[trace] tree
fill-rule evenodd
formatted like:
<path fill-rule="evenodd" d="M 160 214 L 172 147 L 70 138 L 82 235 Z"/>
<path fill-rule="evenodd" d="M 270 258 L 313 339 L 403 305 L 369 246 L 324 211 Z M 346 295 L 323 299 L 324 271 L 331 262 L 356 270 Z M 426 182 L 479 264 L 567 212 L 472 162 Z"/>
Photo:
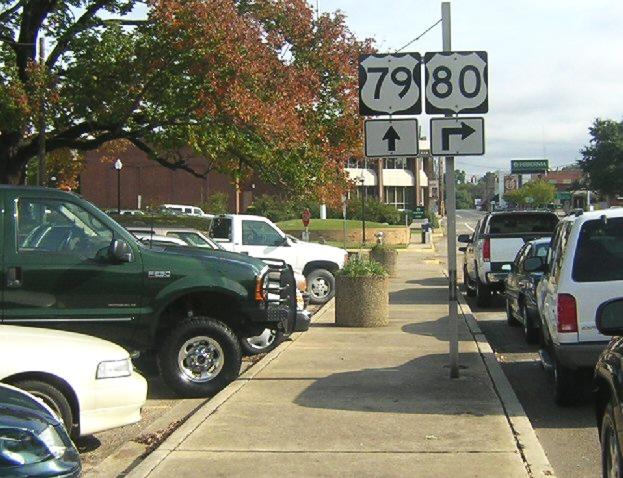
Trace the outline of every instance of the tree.
<path fill-rule="evenodd" d="M 465 184 L 466 180 L 466 172 L 463 170 L 455 170 L 455 179 L 457 184 Z"/>
<path fill-rule="evenodd" d="M 540 207 L 546 206 L 554 201 L 556 193 L 555 185 L 549 184 L 546 180 L 530 181 L 517 190 L 511 191 L 505 195 L 505 200 L 513 204 L 521 206 Z"/>
<path fill-rule="evenodd" d="M 314 179 L 314 189 L 332 197 L 333 189 L 347 186 L 342 164 L 360 149 L 360 120 L 357 114 L 357 53 L 371 51 L 370 41 L 358 42 L 345 26 L 343 15 L 323 14 L 316 19 L 306 0 L 150 0 L 144 21 L 128 17 L 134 7 L 145 2 L 134 0 L 46 0 L 34 1 L 0 0 L 0 182 L 23 182 L 25 165 L 37 152 L 36 126 L 41 106 L 45 105 L 47 151 L 66 149 L 81 151 L 97 148 L 112 140 L 127 140 L 166 167 L 183 169 L 200 177 L 211 171 L 222 171 L 242 181 L 251 174 L 294 191 Z M 44 32 L 52 48 L 43 65 L 36 64 L 36 39 Z M 199 155 L 205 158 L 205 167 L 198 171 L 190 168 L 185 159 Z"/>
<path fill-rule="evenodd" d="M 467 183 L 463 184 L 458 184 L 456 191 L 456 209 L 473 209 L 475 204 L 474 199 L 475 199 L 476 187 L 472 184 Z"/>
<path fill-rule="evenodd" d="M 607 196 L 614 196 L 623 194 L 623 122 L 596 119 L 589 129 L 590 137 L 590 144 L 581 150 L 582 158 L 577 162 L 582 170 L 588 174 L 588 184 L 591 189 L 598 191 Z"/>

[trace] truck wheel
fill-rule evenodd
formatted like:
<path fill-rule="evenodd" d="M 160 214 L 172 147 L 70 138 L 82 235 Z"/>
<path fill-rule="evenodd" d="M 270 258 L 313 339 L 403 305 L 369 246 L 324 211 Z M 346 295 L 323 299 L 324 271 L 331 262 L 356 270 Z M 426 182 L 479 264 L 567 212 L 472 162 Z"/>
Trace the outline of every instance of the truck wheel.
<path fill-rule="evenodd" d="M 609 402 L 604 411 L 600 433 L 601 450 L 602 476 L 607 477 L 620 477 L 623 473 L 623 458 L 620 451 L 619 436 L 614 415 L 614 406 Z"/>
<path fill-rule="evenodd" d="M 283 342 L 284 339 L 284 335 L 282 331 L 278 330 L 265 329 L 262 334 L 252 337 L 243 338 L 240 340 L 240 344 L 243 354 L 249 356 L 270 352 Z"/>
<path fill-rule="evenodd" d="M 308 292 L 310 295 L 310 302 L 314 304 L 324 304 L 334 297 L 335 293 L 335 279 L 332 273 L 325 269 L 315 269 L 307 275 L 306 280 L 308 287 Z"/>
<path fill-rule="evenodd" d="M 477 278 L 476 281 L 476 289 L 477 305 L 480 307 L 487 307 L 490 305 L 491 297 L 491 291 L 488 286 L 484 284 Z"/>
<path fill-rule="evenodd" d="M 473 288 L 468 274 L 466 266 L 464 264 L 463 269 L 463 281 L 466 294 L 469 297 L 473 297 L 475 296 L 475 292 L 474 288 Z"/>
<path fill-rule="evenodd" d="M 523 322 L 523 328 L 524 336 L 526 343 L 531 344 L 536 344 L 539 340 L 539 329 L 534 327 L 533 321 L 531 319 L 528 313 L 526 305 L 523 302 L 520 307 L 520 312 L 522 316 Z"/>
<path fill-rule="evenodd" d="M 552 354 L 554 365 L 554 400 L 556 404 L 563 406 L 576 404 L 578 400 L 580 382 L 577 378 L 577 372 L 566 367 L 560 363 L 556 356 Z"/>
<path fill-rule="evenodd" d="M 195 317 L 184 321 L 168 333 L 163 342 L 158 354 L 159 365 L 161 374 L 165 382 L 178 394 L 185 397 L 200 397 L 213 395 L 217 393 L 238 377 L 240 371 L 242 355 L 238 338 L 228 326 L 219 321 L 204 317 Z"/>
<path fill-rule="evenodd" d="M 29 393 L 44 402 L 62 421 L 67 431 L 73 438 L 77 438 L 79 430 L 78 424 L 74 422 L 74 418 L 70 403 L 64 393 L 55 386 L 45 381 L 26 379 L 14 382 L 11 384 Z"/>
<path fill-rule="evenodd" d="M 512 308 L 510 302 L 510 301 L 507 297 L 505 303 L 505 308 L 507 320 L 507 324 L 510 326 L 514 326 L 518 325 L 518 323 L 516 319 L 513 315 Z"/>

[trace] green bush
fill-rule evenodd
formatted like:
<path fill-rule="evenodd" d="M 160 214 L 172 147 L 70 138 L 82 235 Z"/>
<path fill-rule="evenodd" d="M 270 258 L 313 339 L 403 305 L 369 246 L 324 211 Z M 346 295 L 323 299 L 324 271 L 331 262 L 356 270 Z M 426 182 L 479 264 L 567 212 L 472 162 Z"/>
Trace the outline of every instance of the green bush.
<path fill-rule="evenodd" d="M 430 210 L 427 212 L 427 216 L 430 226 L 434 229 L 436 229 L 440 227 L 439 219 L 438 218 L 434 211 Z"/>
<path fill-rule="evenodd" d="M 393 205 L 386 204 L 374 198 L 367 198 L 365 201 L 365 220 L 370 221 L 395 225 L 401 224 L 404 219 L 401 212 L 396 209 Z M 351 198 L 347 204 L 347 219 L 353 219 L 362 220 L 362 203 L 361 198 Z"/>
<path fill-rule="evenodd" d="M 386 277 L 388 274 L 385 268 L 379 263 L 373 260 L 350 259 L 342 269 L 336 272 L 336 275 L 353 278 L 356 277 Z"/>
<path fill-rule="evenodd" d="M 214 193 L 209 196 L 208 197 L 205 202 L 200 205 L 201 209 L 206 213 L 215 215 L 220 214 L 225 214 L 229 212 L 229 208 L 228 206 L 229 202 L 227 193 L 221 192 L 217 192 L 219 193 Z"/>

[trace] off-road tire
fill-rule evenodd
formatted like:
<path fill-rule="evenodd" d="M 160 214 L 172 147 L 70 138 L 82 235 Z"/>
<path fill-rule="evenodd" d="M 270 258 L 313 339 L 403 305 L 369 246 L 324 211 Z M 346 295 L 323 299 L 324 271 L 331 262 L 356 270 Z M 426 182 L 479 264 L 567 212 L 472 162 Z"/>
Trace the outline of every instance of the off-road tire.
<path fill-rule="evenodd" d="M 42 400 L 47 406 L 51 408 L 54 412 L 62 421 L 69 434 L 74 438 L 78 437 L 79 431 L 78 424 L 71 407 L 69 399 L 65 395 L 65 393 L 56 386 L 43 380 L 25 379 L 11 383 L 16 387 L 28 392 L 37 398 Z"/>
<path fill-rule="evenodd" d="M 181 396 L 186 397 L 199 397 L 212 396 L 220 391 L 237 378 L 240 372 L 242 355 L 238 338 L 226 324 L 217 320 L 205 317 L 195 317 L 185 320 L 168 332 L 162 343 L 158 352 L 158 365 L 163 379 L 168 386 Z M 222 349 L 223 364 L 221 369 L 213 378 L 202 382 L 194 381 L 184 373 L 178 362 L 178 357 L 182 347 L 185 343 L 193 338 L 205 336 L 215 341 Z"/>
<path fill-rule="evenodd" d="M 332 299 L 335 295 L 335 278 L 331 272 L 325 269 L 315 269 L 306 276 L 306 280 L 311 304 L 323 304 Z M 328 293 L 322 297 L 315 296 L 312 290 L 312 286 L 314 281 L 320 279 L 324 280 L 329 289 Z"/>

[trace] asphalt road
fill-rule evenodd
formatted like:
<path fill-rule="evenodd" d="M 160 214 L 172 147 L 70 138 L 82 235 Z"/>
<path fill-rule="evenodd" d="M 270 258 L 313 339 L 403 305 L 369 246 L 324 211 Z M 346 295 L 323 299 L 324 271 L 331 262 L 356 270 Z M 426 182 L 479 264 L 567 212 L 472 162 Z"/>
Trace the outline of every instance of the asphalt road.
<path fill-rule="evenodd" d="M 540 362 L 537 346 L 526 344 L 520 328 L 507 326 L 503 298 L 496 295 L 490 308 L 484 309 L 478 308 L 472 298 L 466 298 L 482 330 L 494 350 L 503 370 L 511 384 L 535 430 L 538 437 L 558 477 L 565 478 L 590 478 L 600 476 L 600 457 L 599 444 L 592 404 L 588 402 L 575 407 L 560 407 L 553 402 L 552 377 L 543 370 Z M 469 233 L 475 226 L 479 218 L 483 216 L 482 212 L 459 210 L 457 214 L 457 233 Z M 445 243 L 439 242 L 440 260 L 445 260 Z M 459 283 L 462 279 L 459 266 Z M 459 252 L 459 262 L 463 258 Z"/>

